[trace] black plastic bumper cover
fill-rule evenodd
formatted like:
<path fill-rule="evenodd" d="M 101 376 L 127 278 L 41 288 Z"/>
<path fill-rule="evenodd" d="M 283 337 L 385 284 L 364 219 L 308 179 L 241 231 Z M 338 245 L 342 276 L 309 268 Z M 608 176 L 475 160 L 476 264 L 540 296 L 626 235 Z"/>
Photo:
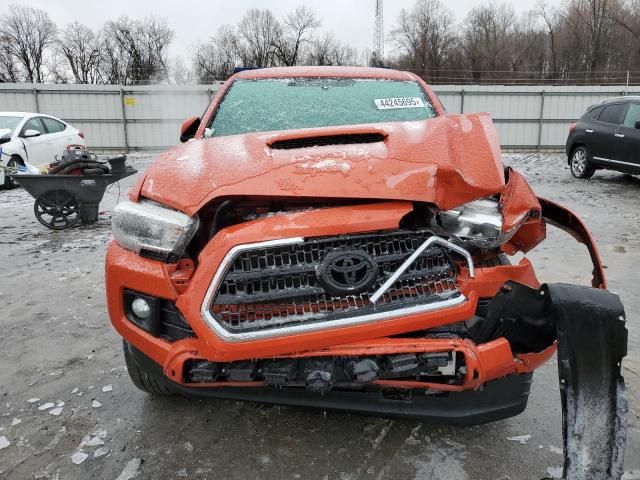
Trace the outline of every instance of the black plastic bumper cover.
<path fill-rule="evenodd" d="M 161 367 L 134 346 L 128 346 L 136 361 L 145 371 L 163 379 L 173 392 L 189 397 L 193 396 L 219 398 L 238 401 L 251 401 L 270 404 L 309 407 L 395 418 L 409 418 L 436 424 L 463 426 L 477 425 L 515 416 L 525 410 L 532 381 L 532 374 L 514 375 L 486 383 L 482 389 L 433 395 L 424 395 L 416 392 L 409 395 L 409 399 L 391 400 L 382 397 L 380 391 L 349 391 L 333 390 L 323 395 L 300 388 L 246 387 L 190 387 L 172 382 L 164 377 Z"/>

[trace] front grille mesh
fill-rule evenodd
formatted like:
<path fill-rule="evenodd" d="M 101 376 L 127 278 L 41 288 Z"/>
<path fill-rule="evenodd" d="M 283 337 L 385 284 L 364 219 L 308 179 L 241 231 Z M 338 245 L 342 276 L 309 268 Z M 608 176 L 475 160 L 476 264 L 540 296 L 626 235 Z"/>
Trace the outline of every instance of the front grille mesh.
<path fill-rule="evenodd" d="M 222 280 L 210 308 L 215 319 L 226 329 L 233 332 L 244 332 L 276 328 L 287 325 L 324 321 L 374 313 L 368 298 L 402 263 L 421 244 L 432 234 L 427 232 L 399 230 L 395 232 L 317 238 L 307 240 L 303 243 L 244 250 L 233 260 Z M 455 268 L 446 249 L 435 245 L 424 251 L 376 304 L 375 311 L 391 310 L 448 298 L 457 294 Z M 348 251 L 364 251 L 374 259 L 377 265 L 375 280 L 367 290 L 358 294 L 330 295 L 318 280 L 317 268 L 329 252 Z"/>

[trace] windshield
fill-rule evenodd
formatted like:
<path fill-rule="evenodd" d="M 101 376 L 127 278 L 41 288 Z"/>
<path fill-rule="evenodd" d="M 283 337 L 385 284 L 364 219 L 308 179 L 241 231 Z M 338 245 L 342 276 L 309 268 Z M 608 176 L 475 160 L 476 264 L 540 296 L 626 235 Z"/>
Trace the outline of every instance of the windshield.
<path fill-rule="evenodd" d="M 12 116 L 0 116 L 0 130 L 4 131 L 5 135 L 7 130 L 14 131 L 18 124 L 22 119 L 22 117 Z"/>
<path fill-rule="evenodd" d="M 344 125 L 421 120 L 436 117 L 436 111 L 418 82 L 369 79 L 322 78 L 297 78 L 286 79 L 237 80 L 232 85 L 219 106 L 214 118 L 204 136 L 225 136 L 245 133 Z"/>

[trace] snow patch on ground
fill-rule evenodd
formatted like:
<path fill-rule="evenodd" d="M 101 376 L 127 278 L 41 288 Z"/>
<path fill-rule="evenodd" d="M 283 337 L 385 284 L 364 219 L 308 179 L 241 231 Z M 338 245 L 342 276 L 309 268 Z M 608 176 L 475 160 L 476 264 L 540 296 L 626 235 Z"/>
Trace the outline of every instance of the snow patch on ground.
<path fill-rule="evenodd" d="M 88 458 L 88 454 L 84 452 L 78 451 L 80 452 L 76 452 L 72 455 L 71 456 L 71 460 L 74 464 L 78 465 L 82 463 Z"/>
<path fill-rule="evenodd" d="M 134 458 L 128 462 L 123 470 L 116 480 L 130 480 L 137 477 L 139 473 L 139 470 L 142 462 L 139 458 Z"/>
<path fill-rule="evenodd" d="M 0 450 L 1 450 L 10 446 L 10 443 L 6 436 L 0 436 Z"/>
<path fill-rule="evenodd" d="M 527 444 L 527 442 L 530 438 L 531 440 L 531 435 L 519 435 L 521 436 L 507 437 L 507 440 L 512 441 L 516 441 L 522 444 Z"/>

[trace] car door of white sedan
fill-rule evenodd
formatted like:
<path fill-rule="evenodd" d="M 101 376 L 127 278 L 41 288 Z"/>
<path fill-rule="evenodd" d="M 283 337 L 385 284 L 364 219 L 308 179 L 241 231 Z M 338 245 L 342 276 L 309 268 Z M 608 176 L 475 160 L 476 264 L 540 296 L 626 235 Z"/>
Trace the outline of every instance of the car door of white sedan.
<path fill-rule="evenodd" d="M 53 139 L 48 135 L 40 117 L 33 117 L 25 123 L 20 133 L 21 140 L 24 144 L 27 156 L 26 161 L 32 165 L 39 167 L 52 162 L 54 153 Z M 23 135 L 29 130 L 35 130 L 41 133 L 39 136 L 24 138 Z"/>
<path fill-rule="evenodd" d="M 75 132 L 74 128 L 57 120 L 57 119 L 46 117 L 41 117 L 44 123 L 48 133 L 48 135 L 53 143 L 53 150 L 52 155 L 56 155 L 60 156 L 66 149 L 68 145 L 77 143 Z"/>

